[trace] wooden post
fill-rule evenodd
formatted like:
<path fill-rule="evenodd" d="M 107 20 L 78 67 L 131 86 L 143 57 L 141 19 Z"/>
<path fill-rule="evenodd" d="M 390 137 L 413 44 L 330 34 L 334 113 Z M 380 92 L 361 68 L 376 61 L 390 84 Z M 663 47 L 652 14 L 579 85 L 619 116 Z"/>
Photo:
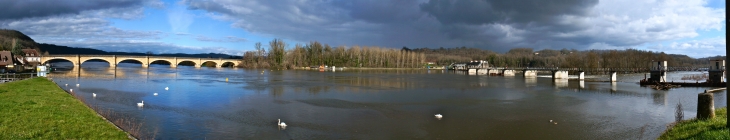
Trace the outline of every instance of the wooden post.
<path fill-rule="evenodd" d="M 713 94 L 711 93 L 702 93 L 698 95 L 697 114 L 697 119 L 701 120 L 710 119 L 715 117 L 714 106 Z"/>

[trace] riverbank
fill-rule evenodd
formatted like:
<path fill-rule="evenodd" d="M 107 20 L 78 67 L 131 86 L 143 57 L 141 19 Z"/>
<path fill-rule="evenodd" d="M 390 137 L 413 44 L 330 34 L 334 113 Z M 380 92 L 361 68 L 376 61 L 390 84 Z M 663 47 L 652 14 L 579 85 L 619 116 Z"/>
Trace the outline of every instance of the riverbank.
<path fill-rule="evenodd" d="M 32 79 L 0 84 L 0 138 L 9 139 L 129 139 L 127 133 L 119 129 L 113 124 L 107 121 L 83 103 L 61 89 L 53 82 L 45 78 L 32 78 Z"/>
<path fill-rule="evenodd" d="M 726 127 L 727 121 L 727 107 L 716 109 L 716 117 L 712 119 L 706 120 L 699 120 L 695 119 L 687 120 L 682 121 L 672 127 L 667 129 L 658 139 L 666 140 L 673 139 L 730 139 L 730 128 Z"/>

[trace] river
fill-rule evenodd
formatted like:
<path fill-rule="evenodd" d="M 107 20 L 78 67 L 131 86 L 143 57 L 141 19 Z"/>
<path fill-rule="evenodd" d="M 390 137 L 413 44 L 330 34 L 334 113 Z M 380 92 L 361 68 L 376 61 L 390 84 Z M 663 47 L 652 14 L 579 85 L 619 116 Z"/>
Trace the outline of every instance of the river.
<path fill-rule="evenodd" d="M 167 65 L 152 65 L 148 68 L 142 68 L 140 64 L 120 63 L 117 68 L 110 68 L 107 62 L 85 62 L 78 69 L 68 62 L 56 62 L 58 70 L 48 75 L 64 89 L 72 89 L 90 105 L 124 115 L 142 125 L 142 131 L 154 132 L 157 139 L 656 139 L 675 118 L 675 109 L 678 103 L 683 104 L 684 119 L 694 118 L 696 113 L 697 94 L 711 88 L 682 87 L 662 92 L 637 85 L 643 74 L 619 74 L 617 83 L 604 82 L 554 81 L 548 75 L 535 78 L 467 75 L 441 70 L 361 70 L 345 69 L 341 71 L 277 70 L 222 68 L 197 68 L 186 66 L 171 68 Z M 715 108 L 726 107 L 726 92 L 715 93 Z M 680 79 L 683 74 L 696 74 L 700 72 L 670 72 L 667 80 Z M 284 130 L 277 126 L 277 118 L 289 125 Z M 435 119 L 433 114 L 443 114 L 443 119 Z M 143 108 L 135 105 L 144 100 Z M 608 76 L 587 76 L 591 78 L 603 78 Z"/>

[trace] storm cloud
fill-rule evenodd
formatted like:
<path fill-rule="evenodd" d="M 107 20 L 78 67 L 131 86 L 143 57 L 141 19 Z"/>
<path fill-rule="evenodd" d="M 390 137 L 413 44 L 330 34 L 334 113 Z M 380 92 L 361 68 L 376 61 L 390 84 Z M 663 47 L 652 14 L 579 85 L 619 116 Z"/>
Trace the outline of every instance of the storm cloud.
<path fill-rule="evenodd" d="M 724 9 L 705 7 L 706 1 L 700 0 L 673 0 L 659 1 L 625 0 L 606 1 L 590 0 L 516 0 L 510 1 L 494 0 L 421 0 L 381 1 L 370 0 L 324 1 L 315 0 L 311 1 L 288 0 L 278 1 L 257 0 L 243 1 L 209 0 L 186 0 L 189 9 L 209 11 L 212 17 L 233 22 L 232 26 L 244 29 L 251 32 L 304 42 L 317 41 L 338 45 L 373 45 L 398 48 L 403 46 L 414 47 L 473 47 L 503 52 L 513 48 L 524 47 L 539 49 L 625 49 L 670 40 L 697 37 L 697 30 L 720 30 L 724 25 Z"/>
<path fill-rule="evenodd" d="M 0 9 L 4 9 L 0 13 L 0 20 L 41 17 L 70 14 L 78 14 L 83 11 L 92 10 L 109 9 L 107 8 L 123 7 L 138 6 L 143 4 L 144 0 L 55 0 L 51 1 L 45 0 L 5 0 L 0 2 Z"/>

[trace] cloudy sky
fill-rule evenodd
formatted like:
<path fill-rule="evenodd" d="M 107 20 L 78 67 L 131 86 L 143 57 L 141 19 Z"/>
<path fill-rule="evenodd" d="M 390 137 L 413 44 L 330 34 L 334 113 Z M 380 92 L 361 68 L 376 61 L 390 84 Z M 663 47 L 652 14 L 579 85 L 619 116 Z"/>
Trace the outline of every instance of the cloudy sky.
<path fill-rule="evenodd" d="M 491 50 L 501 53 L 513 48 L 556 49 L 636 49 L 688 55 L 696 58 L 726 54 L 726 29 L 725 0 L 541 0 L 309 0 L 108 0 L 100 1 L 78 0 L 0 0 L 0 28 L 20 30 L 38 42 L 78 47 L 85 47 L 111 51 L 170 53 L 223 53 L 240 55 L 245 51 L 252 50 L 256 41 L 265 44 L 275 38 L 282 38 L 290 44 L 318 41 L 335 46 L 376 46 L 398 48 L 405 46 L 412 48 L 445 48 L 466 46 Z"/>

